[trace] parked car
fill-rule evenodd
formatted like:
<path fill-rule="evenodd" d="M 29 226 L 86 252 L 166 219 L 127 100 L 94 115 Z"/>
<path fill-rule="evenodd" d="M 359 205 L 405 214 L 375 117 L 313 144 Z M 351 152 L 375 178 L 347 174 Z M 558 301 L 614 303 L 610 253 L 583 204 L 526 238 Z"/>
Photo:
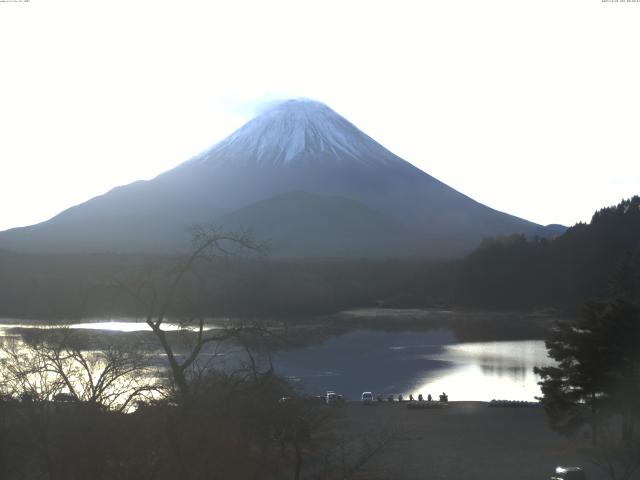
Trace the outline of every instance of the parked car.
<path fill-rule="evenodd" d="M 374 396 L 373 396 L 372 392 L 363 392 L 361 397 L 361 401 L 363 405 L 369 405 L 373 404 L 374 400 Z"/>
<path fill-rule="evenodd" d="M 327 405 L 335 405 L 338 403 L 339 399 L 337 394 L 333 391 L 327 391 L 326 394 L 325 400 Z"/>
<path fill-rule="evenodd" d="M 554 476 L 551 476 L 551 480 L 586 480 L 586 476 L 584 471 L 579 467 L 566 467 L 558 466 L 555 470 Z"/>
<path fill-rule="evenodd" d="M 324 402 L 328 405 L 344 405 L 345 403 L 345 399 L 342 394 L 337 394 L 335 391 L 329 390 L 323 398 L 324 398 Z"/>

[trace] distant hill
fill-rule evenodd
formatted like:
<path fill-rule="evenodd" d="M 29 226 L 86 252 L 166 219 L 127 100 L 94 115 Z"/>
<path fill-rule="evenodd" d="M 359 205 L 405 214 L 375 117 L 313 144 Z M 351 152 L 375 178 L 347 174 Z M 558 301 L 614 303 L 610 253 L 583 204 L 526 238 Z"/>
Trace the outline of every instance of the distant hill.
<path fill-rule="evenodd" d="M 255 237 L 266 240 L 268 253 L 280 256 L 368 256 L 384 256 L 392 252 L 401 252 L 405 255 L 415 254 L 424 251 L 424 246 L 419 240 L 419 235 L 392 218 L 388 217 L 353 200 L 341 197 L 312 194 L 305 192 L 292 192 L 267 199 L 243 208 L 220 218 L 220 222 L 232 229 L 240 229 L 249 224 Z"/>
<path fill-rule="evenodd" d="M 50 220 L 33 226 L 0 232 L 0 248 L 33 252 L 120 252 L 168 253 L 184 249 L 189 239 L 186 229 L 193 223 L 216 222 L 231 228 L 245 227 L 274 240 L 274 255 L 376 255 L 399 256 L 419 254 L 434 257 L 459 256 L 471 251 L 483 237 L 516 233 L 542 236 L 555 235 L 556 231 L 487 207 L 453 189 L 390 152 L 325 105 L 310 100 L 292 100 L 281 103 L 252 120 L 221 142 L 196 157 L 153 179 L 115 188 L 107 193 L 64 211 Z"/>

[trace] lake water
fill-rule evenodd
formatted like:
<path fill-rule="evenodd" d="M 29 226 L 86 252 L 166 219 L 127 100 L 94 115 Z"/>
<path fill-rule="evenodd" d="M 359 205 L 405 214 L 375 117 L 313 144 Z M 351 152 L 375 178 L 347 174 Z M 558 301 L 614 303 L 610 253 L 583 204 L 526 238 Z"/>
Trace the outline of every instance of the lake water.
<path fill-rule="evenodd" d="M 534 401 L 540 394 L 537 377 L 533 372 L 533 367 L 553 364 L 546 354 L 543 340 L 460 342 L 451 329 L 386 331 L 360 328 L 343 334 L 330 337 L 316 345 L 276 352 L 271 358 L 276 372 L 287 377 L 308 393 L 319 394 L 331 389 L 351 399 L 357 399 L 363 391 L 372 391 L 376 395 L 402 394 L 407 399 L 410 393 L 415 396 L 431 394 L 436 398 L 445 391 L 451 400 L 485 400 L 500 399 Z M 73 324 L 69 328 L 127 332 L 145 331 L 149 328 L 142 322 L 114 321 Z M 43 328 L 44 325 L 0 321 L 0 335 L 13 327 Z M 178 325 L 170 325 L 169 329 L 177 329 Z M 228 352 L 230 356 L 239 354 Z"/>
<path fill-rule="evenodd" d="M 281 352 L 274 357 L 274 364 L 278 372 L 301 384 L 306 391 L 320 393 L 326 390 L 334 390 L 351 399 L 357 399 L 363 391 L 372 391 L 375 395 L 402 394 L 406 399 L 409 394 L 438 397 L 439 393 L 446 392 L 451 400 L 482 400 L 503 399 L 532 401 L 541 394 L 537 383 L 539 379 L 533 372 L 533 366 L 551 365 L 543 341 L 537 340 L 460 343 L 450 330 L 388 332 L 371 330 L 357 330 L 328 340 L 320 345 Z"/>

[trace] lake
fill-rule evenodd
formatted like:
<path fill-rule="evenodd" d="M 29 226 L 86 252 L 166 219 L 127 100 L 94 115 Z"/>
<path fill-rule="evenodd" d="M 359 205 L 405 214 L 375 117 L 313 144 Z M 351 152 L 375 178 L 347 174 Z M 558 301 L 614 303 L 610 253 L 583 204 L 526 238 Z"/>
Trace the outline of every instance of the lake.
<path fill-rule="evenodd" d="M 305 391 L 317 393 L 332 389 L 350 399 L 357 399 L 363 391 L 372 391 L 375 395 L 402 394 L 406 399 L 409 394 L 438 397 L 439 393 L 446 392 L 451 400 L 485 400 L 500 399 L 534 401 L 540 394 L 537 377 L 533 372 L 533 367 L 553 364 L 546 354 L 544 342 L 540 340 L 529 340 L 461 343 L 450 330 L 392 332 L 369 330 L 357 330 L 327 340 L 320 345 L 280 352 L 274 356 L 273 364 L 278 372 L 301 384 Z"/>
<path fill-rule="evenodd" d="M 329 390 L 334 390 L 349 399 L 358 399 L 363 391 L 371 391 L 376 395 L 401 394 L 405 397 L 431 394 L 436 400 L 441 392 L 446 392 L 451 400 L 471 400 L 488 401 L 495 399 L 534 401 L 540 394 L 537 377 L 533 372 L 533 367 L 551 365 L 542 340 L 460 341 L 452 329 L 443 328 L 429 329 L 384 330 L 359 327 L 345 333 L 332 335 L 313 345 L 274 352 L 271 359 L 276 371 L 310 394 L 319 394 Z M 118 321 L 77 323 L 68 327 L 97 332 L 136 332 L 149 330 L 144 322 Z M 23 328 L 48 328 L 43 324 L 0 320 L 0 335 L 17 326 Z M 236 349 L 227 349 L 228 365 L 235 364 L 239 354 Z M 167 329 L 176 330 L 178 325 L 169 325 Z"/>

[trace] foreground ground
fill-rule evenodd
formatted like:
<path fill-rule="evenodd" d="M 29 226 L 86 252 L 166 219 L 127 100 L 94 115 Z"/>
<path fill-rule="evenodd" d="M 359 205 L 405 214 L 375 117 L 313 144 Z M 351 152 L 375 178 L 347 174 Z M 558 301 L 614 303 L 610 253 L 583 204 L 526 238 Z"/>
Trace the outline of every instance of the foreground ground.
<path fill-rule="evenodd" d="M 485 402 L 452 402 L 449 408 L 414 410 L 406 408 L 406 404 L 377 404 L 367 407 L 354 402 L 345 407 L 339 428 L 345 435 L 381 437 L 384 431 L 394 432 L 394 439 L 365 465 L 358 478 L 365 479 L 393 479 L 397 480 L 430 479 L 460 480 L 464 479 L 521 480 L 548 479 L 556 465 L 584 466 L 589 480 L 602 478 L 586 458 L 579 453 L 580 442 L 568 440 L 549 429 L 544 411 L 540 408 L 489 408 Z"/>

